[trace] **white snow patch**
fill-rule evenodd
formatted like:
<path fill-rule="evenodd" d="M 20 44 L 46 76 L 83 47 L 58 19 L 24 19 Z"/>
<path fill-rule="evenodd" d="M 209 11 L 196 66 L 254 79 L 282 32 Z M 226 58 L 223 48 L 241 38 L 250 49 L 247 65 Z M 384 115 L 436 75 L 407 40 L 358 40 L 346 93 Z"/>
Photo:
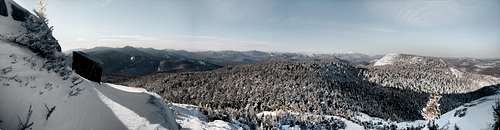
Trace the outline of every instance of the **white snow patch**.
<path fill-rule="evenodd" d="M 146 92 L 148 91 L 143 88 L 128 87 L 126 86 L 118 85 L 107 83 L 105 84 L 108 85 L 110 87 L 121 90 L 122 91 L 134 93 L 143 93 L 154 94 L 152 93 Z"/>
<path fill-rule="evenodd" d="M 419 56 L 416 56 L 412 58 L 410 62 L 413 63 L 417 63 L 422 62 L 424 58 Z"/>
<path fill-rule="evenodd" d="M 496 66 L 493 65 L 485 64 L 483 65 L 473 65 L 476 67 L 482 69 L 494 68 Z"/>
<path fill-rule="evenodd" d="M 344 130 L 360 130 L 364 129 L 364 127 L 351 121 L 341 117 L 328 115 L 317 115 L 306 113 L 302 113 L 303 114 L 314 116 L 323 116 L 326 118 L 334 118 L 339 120 L 345 123 L 346 127 Z M 280 112 L 278 111 L 264 111 L 257 114 L 256 113 L 257 117 L 268 116 L 275 116 L 279 115 Z M 295 130 L 300 130 L 300 126 L 290 127 L 288 125 L 284 125 L 282 126 L 286 129 L 289 128 Z M 297 115 L 300 114 L 300 113 L 294 112 L 290 112 L 288 113 L 293 114 Z"/>
<path fill-rule="evenodd" d="M 455 77 L 459 78 L 463 77 L 464 73 L 459 70 L 456 69 L 452 67 L 449 68 L 453 75 L 455 75 Z"/>
<path fill-rule="evenodd" d="M 172 109 L 173 109 L 176 115 L 176 121 L 182 126 L 180 127 L 189 129 L 198 130 L 227 130 L 244 129 L 237 125 L 227 122 L 221 120 L 217 120 L 210 122 L 208 122 L 207 117 L 201 113 L 199 107 L 197 106 L 185 104 L 179 104 L 173 103 L 172 105 Z"/>
<path fill-rule="evenodd" d="M 205 65 L 207 64 L 203 61 L 199 61 L 198 60 L 199 64 L 203 65 Z"/>
<path fill-rule="evenodd" d="M 393 64 L 393 60 L 396 60 L 394 59 L 400 55 L 396 53 L 390 53 L 388 54 L 387 54 L 383 57 L 375 62 L 374 65 L 374 66 L 378 66 L 387 65 Z"/>

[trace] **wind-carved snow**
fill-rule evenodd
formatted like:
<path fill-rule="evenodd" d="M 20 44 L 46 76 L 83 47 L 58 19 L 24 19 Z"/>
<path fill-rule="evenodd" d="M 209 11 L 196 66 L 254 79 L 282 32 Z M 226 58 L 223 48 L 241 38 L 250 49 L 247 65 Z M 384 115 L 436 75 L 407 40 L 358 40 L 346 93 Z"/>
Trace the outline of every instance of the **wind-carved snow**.
<path fill-rule="evenodd" d="M 393 60 L 396 60 L 394 59 L 400 55 L 396 53 L 390 53 L 388 54 L 387 54 L 383 57 L 375 62 L 374 65 L 375 66 L 380 66 L 393 64 Z"/>

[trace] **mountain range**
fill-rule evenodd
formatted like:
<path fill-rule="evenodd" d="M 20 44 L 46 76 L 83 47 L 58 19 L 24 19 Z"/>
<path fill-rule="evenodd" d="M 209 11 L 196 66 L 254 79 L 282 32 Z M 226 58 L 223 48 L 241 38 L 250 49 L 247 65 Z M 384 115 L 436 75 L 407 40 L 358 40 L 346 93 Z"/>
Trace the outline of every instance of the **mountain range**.
<path fill-rule="evenodd" d="M 335 59 L 339 58 L 353 64 L 366 64 L 382 56 L 372 56 L 359 53 L 333 54 L 317 54 L 309 55 L 297 53 L 261 52 L 263 51 L 201 51 L 193 52 L 181 50 L 173 50 L 169 49 L 161 50 L 150 48 L 138 48 L 127 46 L 126 47 L 120 48 L 98 47 L 90 49 L 78 49 L 93 57 L 97 60 L 103 63 L 104 74 L 103 81 L 116 82 L 134 77 L 157 73 L 193 72 L 200 71 L 205 71 L 217 69 L 226 66 L 231 66 L 245 64 L 252 64 L 261 63 L 274 60 L 288 60 L 292 61 L 296 60 L 313 59 Z M 64 53 L 68 56 L 67 61 L 71 63 L 71 50 Z"/>
<path fill-rule="evenodd" d="M 356 113 L 364 113 L 374 117 L 400 122 L 407 121 L 422 120 L 421 110 L 423 109 L 431 94 L 436 93 L 442 96 L 439 102 L 441 112 L 448 112 L 464 104 L 483 97 L 496 94 L 500 80 L 496 77 L 454 70 L 452 65 L 448 65 L 446 61 L 441 58 L 401 54 L 389 54 L 373 62 L 357 65 L 338 58 L 312 58 L 297 60 L 274 60 L 252 64 L 243 64 L 232 66 L 227 66 L 216 70 L 200 72 L 166 73 L 158 73 L 129 80 L 120 84 L 145 88 L 150 91 L 158 93 L 168 100 L 175 102 L 187 104 L 194 104 L 202 107 L 208 114 L 208 118 L 212 120 L 220 120 L 241 119 L 240 122 L 245 122 L 250 126 L 258 126 L 257 122 L 265 121 L 262 118 L 251 116 L 260 111 L 274 111 L 278 110 L 323 115 L 332 115 L 350 119 L 356 118 Z"/>

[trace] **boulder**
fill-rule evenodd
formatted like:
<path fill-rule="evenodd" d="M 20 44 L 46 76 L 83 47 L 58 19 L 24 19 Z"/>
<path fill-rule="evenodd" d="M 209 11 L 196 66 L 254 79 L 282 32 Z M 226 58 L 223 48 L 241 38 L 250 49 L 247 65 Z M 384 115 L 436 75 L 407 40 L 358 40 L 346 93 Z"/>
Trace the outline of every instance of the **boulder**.
<path fill-rule="evenodd" d="M 72 67 L 75 72 L 81 76 L 89 80 L 96 82 L 101 82 L 102 71 L 103 71 L 102 67 L 100 66 L 103 64 L 83 52 L 79 51 L 74 51 L 73 54 L 73 58 Z"/>

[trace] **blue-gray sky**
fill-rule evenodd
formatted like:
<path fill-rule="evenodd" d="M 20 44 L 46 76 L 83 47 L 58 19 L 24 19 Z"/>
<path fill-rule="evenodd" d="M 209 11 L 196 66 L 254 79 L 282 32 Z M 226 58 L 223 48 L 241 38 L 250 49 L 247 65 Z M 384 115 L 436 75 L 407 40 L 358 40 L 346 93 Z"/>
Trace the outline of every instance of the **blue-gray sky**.
<path fill-rule="evenodd" d="M 55 35 L 59 40 L 64 50 L 79 48 L 89 48 L 99 46 L 121 47 L 127 45 L 141 47 L 151 47 L 161 49 L 213 50 L 251 50 L 316 53 L 334 53 L 357 52 L 370 54 L 405 53 L 434 56 L 494 58 L 500 58 L 500 0 L 48 0 L 48 15 L 50 24 L 55 26 Z M 24 6 L 32 9 L 36 7 L 36 0 L 16 0 Z"/>

